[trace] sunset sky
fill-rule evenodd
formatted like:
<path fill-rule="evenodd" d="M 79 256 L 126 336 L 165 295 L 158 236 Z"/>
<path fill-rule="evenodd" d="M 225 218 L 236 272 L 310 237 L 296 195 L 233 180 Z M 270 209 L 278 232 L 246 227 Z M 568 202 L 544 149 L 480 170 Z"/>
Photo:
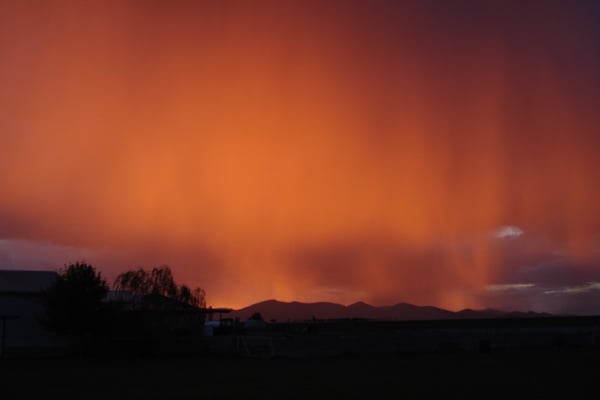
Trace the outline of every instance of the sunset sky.
<path fill-rule="evenodd" d="M 492 308 L 579 313 L 600 313 L 600 3 L 596 1 L 497 1 L 211 0 L 0 1 L 0 269 L 58 269 L 66 263 L 86 259 L 110 281 L 128 269 L 169 264 L 178 282 L 205 288 L 209 305 L 237 308 L 268 299 L 387 305 L 402 302 L 448 308 Z"/>

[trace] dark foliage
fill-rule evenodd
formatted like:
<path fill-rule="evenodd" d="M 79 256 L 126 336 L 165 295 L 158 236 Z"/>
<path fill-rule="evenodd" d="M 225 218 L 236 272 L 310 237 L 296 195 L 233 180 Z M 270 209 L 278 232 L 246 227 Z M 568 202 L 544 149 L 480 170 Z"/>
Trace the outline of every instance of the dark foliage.
<path fill-rule="evenodd" d="M 249 318 L 250 320 L 263 321 L 264 321 L 263 317 L 262 316 L 259 312 L 254 312 Z"/>
<path fill-rule="evenodd" d="M 142 268 L 125 272 L 119 275 L 115 280 L 113 286 L 115 290 L 128 291 L 137 296 L 144 297 L 161 296 L 176 300 L 182 303 L 196 307 L 205 307 L 205 294 L 204 290 L 200 288 L 192 289 L 185 285 L 177 285 L 170 269 L 166 264 L 148 271 Z"/>
<path fill-rule="evenodd" d="M 102 321 L 102 311 L 103 299 L 108 291 L 108 285 L 101 275 L 94 267 L 83 262 L 78 262 L 73 264 L 66 265 L 59 273 L 58 278 L 54 284 L 44 292 L 43 297 L 47 307 L 47 311 L 43 321 L 48 328 L 57 333 L 72 336 L 81 336 L 95 332 Z"/>

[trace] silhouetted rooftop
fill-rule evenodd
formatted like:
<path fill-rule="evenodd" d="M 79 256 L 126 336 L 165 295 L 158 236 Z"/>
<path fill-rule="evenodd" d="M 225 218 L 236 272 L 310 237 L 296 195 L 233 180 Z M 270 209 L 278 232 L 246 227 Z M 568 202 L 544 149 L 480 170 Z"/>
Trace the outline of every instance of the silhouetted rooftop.
<path fill-rule="evenodd" d="M 109 290 L 106 295 L 104 299 L 106 301 L 117 301 L 127 303 L 142 303 L 142 298 L 128 291 L 120 290 Z"/>
<path fill-rule="evenodd" d="M 0 293 L 26 293 L 30 294 L 35 293 L 39 293 L 50 286 L 57 279 L 58 275 L 56 272 L 50 271 L 22 270 L 0 270 Z"/>

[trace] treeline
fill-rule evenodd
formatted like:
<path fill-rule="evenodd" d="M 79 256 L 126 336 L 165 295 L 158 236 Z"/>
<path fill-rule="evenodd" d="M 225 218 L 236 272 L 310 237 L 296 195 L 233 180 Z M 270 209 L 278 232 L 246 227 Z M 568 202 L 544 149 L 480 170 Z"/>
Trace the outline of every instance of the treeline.
<path fill-rule="evenodd" d="M 205 307 L 205 291 L 198 287 L 192 290 L 188 286 L 176 284 L 169 266 L 164 265 L 148 271 L 142 268 L 125 272 L 117 276 L 113 284 L 113 290 L 127 291 L 137 296 L 144 297 L 150 295 L 155 295 L 162 296 L 176 300 L 182 303 L 191 305 L 197 307 Z"/>
<path fill-rule="evenodd" d="M 43 292 L 43 298 L 46 309 L 41 321 L 48 329 L 65 338 L 70 348 L 80 353 L 99 353 L 108 351 L 142 353 L 152 353 L 154 348 L 159 345 L 163 346 L 171 337 L 201 337 L 206 302 L 204 290 L 198 287 L 194 289 L 176 282 L 170 268 L 166 265 L 147 270 L 140 268 L 120 273 L 112 284 L 113 293 L 100 272 L 91 265 L 84 262 L 77 262 L 63 266 L 54 284 Z"/>

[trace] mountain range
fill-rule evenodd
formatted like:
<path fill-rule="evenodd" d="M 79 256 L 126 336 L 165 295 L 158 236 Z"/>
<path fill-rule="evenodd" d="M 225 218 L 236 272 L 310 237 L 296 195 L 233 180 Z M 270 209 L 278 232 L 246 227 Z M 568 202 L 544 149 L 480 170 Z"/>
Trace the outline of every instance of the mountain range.
<path fill-rule="evenodd" d="M 346 306 L 339 304 L 327 302 L 304 303 L 300 302 L 283 302 L 275 300 L 266 300 L 231 312 L 230 317 L 246 320 L 256 313 L 260 314 L 265 321 L 287 322 L 292 321 L 303 321 L 317 319 L 346 319 L 350 318 L 380 320 L 429 320 L 462 319 L 505 318 L 513 318 L 550 316 L 550 314 L 544 313 L 516 311 L 504 311 L 493 309 L 474 310 L 466 309 L 455 312 L 432 306 L 419 306 L 407 303 L 400 303 L 388 306 L 373 306 L 363 302 L 359 302 Z"/>

